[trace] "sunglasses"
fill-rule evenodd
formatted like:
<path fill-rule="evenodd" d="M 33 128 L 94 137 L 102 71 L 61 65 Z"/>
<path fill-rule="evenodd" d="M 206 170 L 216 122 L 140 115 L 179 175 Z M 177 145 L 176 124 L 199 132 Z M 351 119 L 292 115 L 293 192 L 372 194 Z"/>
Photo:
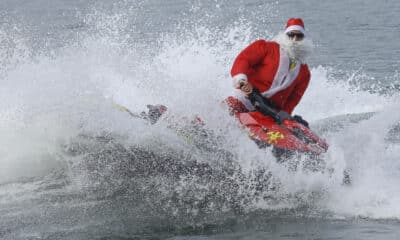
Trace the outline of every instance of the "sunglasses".
<path fill-rule="evenodd" d="M 287 35 L 289 38 L 294 38 L 295 36 L 300 39 L 304 38 L 304 34 L 302 33 L 300 33 L 288 32 Z"/>

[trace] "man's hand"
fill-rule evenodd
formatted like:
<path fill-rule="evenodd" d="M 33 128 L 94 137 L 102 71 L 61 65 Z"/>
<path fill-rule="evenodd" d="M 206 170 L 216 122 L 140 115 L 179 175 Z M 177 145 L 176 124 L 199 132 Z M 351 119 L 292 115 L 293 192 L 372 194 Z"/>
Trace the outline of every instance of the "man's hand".
<path fill-rule="evenodd" d="M 253 86 L 249 83 L 246 81 L 242 80 L 239 82 L 241 91 L 245 94 L 248 95 L 253 91 Z"/>
<path fill-rule="evenodd" d="M 292 118 L 297 122 L 298 122 L 308 128 L 309 128 L 309 123 L 300 116 L 298 115 L 296 115 Z"/>

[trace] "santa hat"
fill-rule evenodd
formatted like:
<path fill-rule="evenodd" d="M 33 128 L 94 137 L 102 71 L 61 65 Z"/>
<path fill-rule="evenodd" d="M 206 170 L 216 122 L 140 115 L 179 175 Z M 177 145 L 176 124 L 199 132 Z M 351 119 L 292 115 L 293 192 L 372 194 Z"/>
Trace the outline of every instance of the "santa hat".
<path fill-rule="evenodd" d="M 285 33 L 287 33 L 294 30 L 297 30 L 304 34 L 305 34 L 305 29 L 303 21 L 301 18 L 290 18 L 287 23 L 286 26 Z"/>

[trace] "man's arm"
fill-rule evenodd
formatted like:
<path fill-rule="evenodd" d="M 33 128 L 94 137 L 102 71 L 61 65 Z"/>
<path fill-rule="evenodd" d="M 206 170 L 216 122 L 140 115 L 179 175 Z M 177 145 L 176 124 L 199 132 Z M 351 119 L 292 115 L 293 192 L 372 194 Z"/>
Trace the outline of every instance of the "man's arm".
<path fill-rule="evenodd" d="M 271 43 L 264 40 L 257 40 L 244 49 L 236 58 L 232 67 L 231 71 L 231 75 L 233 78 L 233 83 L 235 87 L 238 87 L 239 81 L 243 80 L 247 81 L 247 76 L 251 67 L 256 65 L 260 63 L 268 54 L 269 50 L 269 45 Z"/>

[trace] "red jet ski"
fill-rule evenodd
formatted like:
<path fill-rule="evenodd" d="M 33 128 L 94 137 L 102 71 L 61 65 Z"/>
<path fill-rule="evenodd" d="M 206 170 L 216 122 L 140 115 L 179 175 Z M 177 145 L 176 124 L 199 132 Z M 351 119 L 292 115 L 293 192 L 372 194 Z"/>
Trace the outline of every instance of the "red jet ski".
<path fill-rule="evenodd" d="M 261 148 L 272 145 L 274 147 L 273 152 L 278 157 L 283 154 L 287 155 L 293 152 L 299 152 L 317 154 L 326 152 L 328 148 L 328 144 L 308 128 L 308 123 L 301 119 L 294 117 L 291 119 L 281 120 L 279 116 L 275 110 L 259 92 L 255 88 L 252 93 L 247 96 L 258 111 L 235 113 L 235 117 L 239 120 L 241 124 L 247 128 L 249 135 L 257 144 Z M 133 117 L 146 119 L 152 124 L 156 123 L 160 117 L 167 109 L 164 105 L 148 105 L 148 113 L 144 112 L 137 114 L 133 113 L 126 108 L 120 105 L 116 105 L 119 109 L 127 112 Z M 201 119 L 194 119 L 198 121 L 192 121 L 193 126 L 203 126 L 204 124 Z"/>
<path fill-rule="evenodd" d="M 302 152 L 316 154 L 318 155 L 327 151 L 328 145 L 325 140 L 321 138 L 309 129 L 306 122 L 304 120 L 294 117 L 290 119 L 281 120 L 274 108 L 272 108 L 265 98 L 255 89 L 253 91 L 248 97 L 258 111 L 235 113 L 235 117 L 239 120 L 242 125 L 246 127 L 249 132 L 249 136 L 261 147 L 266 146 L 273 146 L 275 150 L 293 152 Z"/>

